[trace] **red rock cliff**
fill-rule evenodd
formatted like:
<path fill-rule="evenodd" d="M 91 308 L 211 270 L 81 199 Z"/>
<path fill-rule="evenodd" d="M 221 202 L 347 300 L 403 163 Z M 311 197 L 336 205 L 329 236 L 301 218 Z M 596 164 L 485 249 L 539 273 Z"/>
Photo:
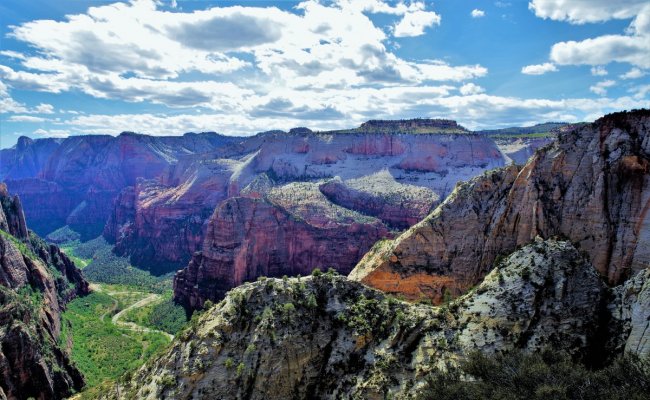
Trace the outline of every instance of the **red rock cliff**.
<path fill-rule="evenodd" d="M 650 263 L 650 228 L 648 216 L 650 205 L 650 111 L 639 111 L 612 114 L 562 134 L 554 145 L 540 149 L 524 167 L 513 166 L 493 172 L 457 186 L 453 193 L 430 215 L 392 242 L 378 244 L 357 266 L 349 277 L 385 291 L 404 294 L 413 299 L 424 296 L 440 301 L 446 291 L 457 295 L 478 282 L 491 269 L 496 258 L 509 253 L 539 236 L 545 238 L 556 236 L 567 238 L 588 254 L 594 266 L 611 284 L 618 283 Z"/>
<path fill-rule="evenodd" d="M 20 202 L 17 197 L 8 196 L 5 184 L 0 184 L 0 394 L 0 398 L 19 399 L 33 398 L 46 399 L 61 399 L 82 388 L 84 383 L 81 373 L 73 366 L 66 353 L 58 347 L 61 325 L 60 315 L 67 302 L 77 296 L 88 293 L 88 284 L 73 263 L 56 246 L 47 244 L 35 235 L 28 233 Z"/>

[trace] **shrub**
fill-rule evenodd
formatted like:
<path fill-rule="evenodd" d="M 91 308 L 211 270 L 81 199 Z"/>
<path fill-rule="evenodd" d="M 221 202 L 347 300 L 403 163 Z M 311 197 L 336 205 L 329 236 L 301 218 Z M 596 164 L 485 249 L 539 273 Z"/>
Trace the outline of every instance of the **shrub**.
<path fill-rule="evenodd" d="M 206 300 L 203 306 L 204 310 L 208 310 L 214 306 L 214 303 L 210 300 Z"/>
<path fill-rule="evenodd" d="M 237 367 L 236 370 L 236 375 L 237 377 L 241 377 L 245 369 L 245 364 L 242 362 L 240 362 Z"/>
<path fill-rule="evenodd" d="M 318 277 L 323 275 L 322 271 L 318 268 L 314 268 L 312 271 L 312 276 Z"/>
<path fill-rule="evenodd" d="M 647 389 L 650 385 L 650 360 L 642 360 L 635 356 L 627 355 L 619 358 L 610 364 L 600 369 L 590 369 L 585 364 L 575 361 L 565 353 L 548 349 L 540 352 L 529 354 L 519 350 L 497 355 L 486 355 L 479 352 L 473 353 L 458 367 L 449 368 L 446 372 L 435 371 L 427 378 L 427 388 L 417 396 L 422 399 L 454 399 L 463 400 L 484 399 L 488 400 L 505 399 L 538 400 L 559 399 L 610 399 L 615 400 L 647 398 Z M 473 378 L 469 381 L 464 375 Z"/>

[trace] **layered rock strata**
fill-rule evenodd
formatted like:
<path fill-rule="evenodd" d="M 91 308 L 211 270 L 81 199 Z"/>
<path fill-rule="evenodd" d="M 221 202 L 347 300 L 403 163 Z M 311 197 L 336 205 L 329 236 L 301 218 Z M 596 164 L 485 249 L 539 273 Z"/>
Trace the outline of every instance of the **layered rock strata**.
<path fill-rule="evenodd" d="M 556 236 L 567 238 L 586 254 L 599 272 L 611 284 L 618 284 L 650 263 L 650 231 L 648 214 L 650 200 L 650 110 L 640 110 L 608 115 L 591 124 L 582 125 L 560 135 L 554 144 L 538 150 L 524 167 L 512 166 L 488 173 L 457 186 L 451 195 L 427 217 L 391 242 L 383 242 L 366 255 L 351 274 L 351 278 L 385 291 L 404 295 L 412 299 L 427 297 L 439 302 L 447 292 L 457 296 L 477 283 L 494 267 L 495 260 L 530 242 L 537 236 L 544 238 Z"/>

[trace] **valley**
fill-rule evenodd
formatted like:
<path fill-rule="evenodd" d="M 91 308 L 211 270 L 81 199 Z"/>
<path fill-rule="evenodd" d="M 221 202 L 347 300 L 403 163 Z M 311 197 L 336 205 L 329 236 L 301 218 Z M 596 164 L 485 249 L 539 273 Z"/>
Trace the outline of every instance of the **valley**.
<path fill-rule="evenodd" d="M 647 324 L 650 317 L 650 284 L 645 230 L 648 170 L 646 138 L 650 131 L 650 115 L 641 110 L 605 116 L 593 123 L 562 127 L 551 140 L 543 133 L 422 133 L 367 133 L 391 124 L 375 121 L 359 130 L 341 132 L 333 149 L 325 134 L 302 130 L 262 134 L 252 153 L 241 143 L 234 145 L 240 155 L 214 159 L 234 150 L 228 146 L 175 161 L 156 179 L 138 179 L 115 196 L 101 236 L 92 237 L 72 223 L 51 230 L 43 241 L 26 227 L 32 212 L 23 212 L 21 199 L 4 189 L 2 237 L 16 254 L 2 263 L 8 277 L 29 276 L 14 294 L 35 312 L 51 303 L 30 279 L 39 274 L 31 259 L 63 264 L 76 285 L 59 281 L 65 278 L 58 268 L 49 270 L 64 302 L 52 311 L 54 346 L 77 379 L 66 391 L 78 399 L 241 398 L 259 399 L 310 398 L 424 398 L 438 394 L 468 398 L 495 398 L 547 388 L 576 396 L 615 397 L 637 393 L 650 374 L 644 363 L 650 354 Z M 534 379 L 522 387 L 500 374 L 486 374 L 480 365 L 504 366 L 514 365 L 523 379 Z M 510 134 L 510 149 L 528 145 L 520 140 L 549 139 L 545 145 L 509 156 L 495 143 Z M 629 391 L 617 391 L 620 382 L 603 378 L 603 374 L 633 370 Z M 191 241 L 198 243 L 187 264 L 172 271 L 172 258 L 183 254 Z M 194 214 L 197 199 L 209 199 L 210 214 Z M 547 376 L 574 370 L 573 378 L 561 384 Z M 530 151 L 533 155 L 524 163 L 506 162 Z M 509 384 L 493 394 L 489 388 L 494 381 Z M 419 121 L 401 121 L 410 129 L 422 129 Z M 22 257 L 27 273 L 16 273 L 15 266 Z M 462 381 L 465 372 L 478 379 L 473 385 Z M 328 168 L 336 168 L 336 176 L 322 175 Z M 337 161 L 313 163 L 316 156 Z M 137 264 L 146 258 L 157 267 Z M 222 176 L 224 165 L 237 166 Z M 466 141 L 480 142 L 480 151 Z"/>
<path fill-rule="evenodd" d="M 172 302 L 171 277 L 154 277 L 143 271 L 131 267 L 125 259 L 112 255 L 110 246 L 101 237 L 84 243 L 77 240 L 61 243 L 61 248 L 81 270 L 88 271 L 90 295 L 71 301 L 62 316 L 62 330 L 60 341 L 61 347 L 67 347 L 72 356 L 72 360 L 83 374 L 86 380 L 86 387 L 78 398 L 93 398 L 101 387 L 136 368 L 161 351 L 173 340 L 174 336 L 187 322 L 185 311 Z"/>
<path fill-rule="evenodd" d="M 0 0 L 0 345 L 0 400 L 650 400 L 650 0 L 530 0 L 520 1 L 330 0 L 200 1 L 178 0 Z"/>

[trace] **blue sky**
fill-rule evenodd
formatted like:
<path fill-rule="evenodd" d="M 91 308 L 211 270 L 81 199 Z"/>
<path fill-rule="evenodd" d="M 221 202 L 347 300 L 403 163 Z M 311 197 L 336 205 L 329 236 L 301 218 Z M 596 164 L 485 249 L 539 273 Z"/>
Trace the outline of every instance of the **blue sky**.
<path fill-rule="evenodd" d="M 470 128 L 491 128 L 549 121 L 588 121 L 610 111 L 650 106 L 650 0 L 620 0 L 401 1 L 371 0 L 229 2 L 225 1 L 36 1 L 4 0 L 0 5 L 0 147 L 13 146 L 20 135 L 35 137 L 62 137 L 81 134 L 118 134 L 125 130 L 158 135 L 178 135 L 190 131 L 215 131 L 230 135 L 247 135 L 266 130 L 306 126 L 316 130 L 355 126 L 370 118 L 450 117 Z"/>

